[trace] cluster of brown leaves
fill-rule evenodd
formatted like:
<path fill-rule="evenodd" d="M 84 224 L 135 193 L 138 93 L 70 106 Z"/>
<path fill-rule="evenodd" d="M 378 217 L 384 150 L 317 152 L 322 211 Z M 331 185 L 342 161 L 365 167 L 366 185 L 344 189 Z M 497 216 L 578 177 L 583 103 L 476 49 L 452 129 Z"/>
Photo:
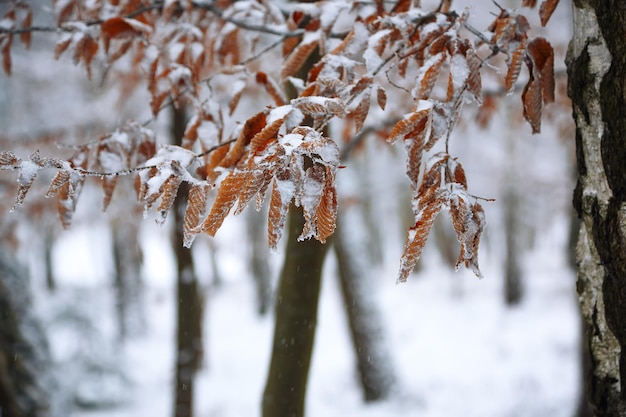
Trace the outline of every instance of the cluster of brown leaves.
<path fill-rule="evenodd" d="M 407 174 L 410 178 L 415 220 L 405 247 L 399 279 L 404 282 L 420 256 L 436 215 L 444 208 L 448 209 L 461 247 L 457 266 L 464 265 L 480 276 L 477 258 L 478 244 L 484 225 L 484 210 L 468 192 L 463 167 L 448 152 L 448 140 L 466 102 L 483 103 L 482 75 L 486 61 L 503 52 L 508 70 L 502 84 L 512 92 L 525 62 L 530 77 L 523 92 L 524 114 L 535 132 L 539 131 L 543 105 L 554 100 L 553 49 L 545 39 L 529 37 L 530 26 L 523 16 L 502 8 L 490 28 L 491 37 L 470 29 L 480 42 L 468 37 L 468 15 L 451 12 L 448 0 L 428 14 L 408 1 L 398 1 L 390 11 L 382 0 L 371 4 L 342 0 L 292 4 L 287 19 L 271 0 L 200 3 L 184 0 L 167 0 L 159 4 L 145 0 L 109 0 L 106 19 L 101 17 L 101 8 L 82 7 L 80 0 L 55 1 L 57 23 L 64 33 L 55 47 L 56 57 L 71 49 L 75 62 L 84 64 L 88 74 L 97 55 L 109 67 L 126 55 L 134 71 L 143 69 L 154 115 L 161 111 L 169 97 L 175 107 L 189 102 L 195 111 L 187 126 L 182 147 L 167 145 L 156 151 L 152 134 L 136 126 L 131 131 L 119 131 L 77 151 L 67 162 L 34 155 L 26 162 L 9 152 L 0 153 L 0 168 L 20 170 L 17 205 L 21 203 L 39 168 L 52 167 L 59 171 L 46 195 L 57 195 L 64 208 L 59 210 L 65 225 L 85 175 L 102 175 L 106 208 L 120 173 L 137 173 L 137 193 L 147 211 L 159 200 L 159 222 L 163 222 L 183 182 L 190 183 L 184 226 L 184 244 L 188 247 L 200 232 L 214 236 L 232 209 L 238 214 L 254 199 L 258 208 L 269 192 L 268 244 L 275 248 L 281 236 L 286 214 L 292 204 L 303 207 L 306 222 L 300 238 L 324 241 L 335 231 L 337 204 L 335 178 L 340 161 L 338 145 L 328 137 L 326 127 L 333 118 L 347 119 L 354 135 L 364 130 L 374 109 L 397 122 L 385 133 L 388 143 L 402 142 L 407 151 Z M 252 112 L 235 130 L 225 128 L 246 92 L 255 86 L 264 89 L 271 102 L 265 110 Z M 236 75 L 237 83 L 221 102 L 210 79 Z M 388 101 L 389 90 L 414 106 L 404 117 L 390 113 Z M 543 25 L 547 21 L 559 1 L 545 0 L 539 10 Z M 282 63 L 260 63 L 267 52 L 281 45 Z M 0 32 L 0 46 L 8 51 L 6 32 Z M 217 194 L 209 211 L 209 190 L 217 187 Z M 282 89 L 285 85 L 296 91 L 288 101 Z M 425 163 L 438 146 L 446 148 Z M 536 2 L 524 0 L 523 5 L 533 7 Z M 14 18 L 22 27 L 31 23 Z"/>
<path fill-rule="evenodd" d="M 77 147 L 73 155 L 65 160 L 51 157 L 42 157 L 38 152 L 32 153 L 26 161 L 9 151 L 0 151 L 0 170 L 18 170 L 18 191 L 12 210 L 23 204 L 25 198 L 41 169 L 51 168 L 57 171 L 45 195 L 48 198 L 57 197 L 57 213 L 64 228 L 68 228 L 71 224 L 77 201 L 87 176 L 100 176 L 104 193 L 103 210 L 107 208 L 114 192 L 118 177 L 130 169 L 144 164 L 154 153 L 155 146 L 153 133 L 135 124 L 132 124 L 109 135 L 104 136 L 94 143 Z"/>

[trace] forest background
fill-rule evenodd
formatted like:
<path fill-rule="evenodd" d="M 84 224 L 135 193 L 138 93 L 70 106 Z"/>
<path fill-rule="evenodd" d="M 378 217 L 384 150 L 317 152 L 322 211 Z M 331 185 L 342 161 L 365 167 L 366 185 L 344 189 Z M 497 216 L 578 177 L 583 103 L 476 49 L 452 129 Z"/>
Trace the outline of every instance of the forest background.
<path fill-rule="evenodd" d="M 437 222 L 418 268 L 405 285 L 395 284 L 402 247 L 411 218 L 403 152 L 372 135 L 354 153 L 349 164 L 338 172 L 340 207 L 360 207 L 363 224 L 350 227 L 351 244 L 367 262 L 361 272 L 382 322 L 384 346 L 396 381 L 386 401 L 364 403 L 347 324 L 345 303 L 338 283 L 336 255 L 327 257 L 307 404 L 309 415 L 464 415 L 497 416 L 574 415 L 580 392 L 579 325 L 571 257 L 571 191 L 573 187 L 572 123 L 565 91 L 563 55 L 572 32 L 568 4 L 560 4 L 547 28 L 542 30 L 535 10 L 523 10 L 539 35 L 549 38 L 556 52 L 557 103 L 547 107 L 541 134 L 532 135 L 532 129 L 523 119 L 519 95 L 507 96 L 495 81 L 484 109 L 468 108 L 452 136 L 451 145 L 464 166 L 472 194 L 496 200 L 483 204 L 488 224 L 481 249 L 481 270 L 486 279 L 478 280 L 467 270 L 453 271 L 458 246 L 451 225 Z M 101 213 L 102 192 L 98 183 L 86 183 L 69 230 L 63 230 L 56 217 L 55 201 L 42 198 L 51 179 L 38 178 L 23 205 L 10 214 L 16 193 L 14 175 L 2 173 L 2 224 L 5 247 L 28 273 L 29 314 L 40 323 L 49 344 L 47 378 L 55 394 L 52 410 L 79 416 L 170 416 L 174 397 L 176 248 L 172 218 L 160 227 L 142 218 L 141 207 L 134 204 L 132 181 L 122 178 L 106 213 Z M 249 208 L 241 216 L 227 219 L 215 238 L 198 237 L 192 251 L 204 308 L 202 355 L 196 377 L 195 415 L 257 415 L 270 355 L 273 324 L 268 290 L 253 279 L 260 268 L 268 272 L 268 283 L 273 287 L 285 252 L 266 253 L 258 231 L 264 216 Z M 144 92 L 108 87 L 109 78 L 133 84 L 131 74 L 124 74 L 124 62 L 109 69 L 95 58 L 91 80 L 66 56 L 53 60 L 55 38 L 34 34 L 30 50 L 12 49 L 12 77 L 0 77 L 2 146 L 25 158 L 36 149 L 46 156 L 95 139 L 130 120 L 150 121 L 150 128 L 166 139 L 173 125 L 169 110 L 154 120 Z M 500 11 L 496 5 L 473 6 L 469 22 L 483 31 Z M 49 24 L 50 12 L 44 7 L 33 11 L 36 24 Z M 245 85 L 234 83 L 222 87 L 240 91 Z M 140 264 L 122 260 L 135 252 Z M 423 2 L 424 9 L 436 9 L 438 2 Z M 454 7 L 462 11 L 463 2 L 455 2 Z M 122 284 L 130 275 L 139 279 Z M 528 75 L 522 72 L 519 89 Z"/>

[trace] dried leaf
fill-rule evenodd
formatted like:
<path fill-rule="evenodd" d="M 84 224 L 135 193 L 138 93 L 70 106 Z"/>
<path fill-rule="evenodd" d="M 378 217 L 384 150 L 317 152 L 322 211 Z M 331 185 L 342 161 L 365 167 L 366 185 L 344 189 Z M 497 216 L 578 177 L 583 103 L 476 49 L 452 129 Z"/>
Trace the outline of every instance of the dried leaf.
<path fill-rule="evenodd" d="M 292 195 L 282 195 L 280 189 L 280 183 L 286 181 L 287 177 L 283 180 L 274 180 L 270 201 L 268 216 L 268 244 L 270 248 L 275 250 L 282 236 L 287 212 L 292 199 Z"/>
<path fill-rule="evenodd" d="M 544 0 L 540 7 L 539 13 L 541 21 L 541 26 L 545 26 L 549 20 L 557 6 L 560 0 Z"/>
<path fill-rule="evenodd" d="M 285 122 L 286 116 L 276 120 L 270 124 L 266 126 L 253 137 L 250 141 L 250 150 L 253 155 L 256 155 L 259 151 L 263 150 L 272 139 L 276 139 L 276 137 L 280 128 Z"/>
<path fill-rule="evenodd" d="M 363 97 L 355 109 L 352 113 L 355 123 L 355 134 L 361 131 L 368 114 L 370 107 L 370 94 L 364 94 Z"/>
<path fill-rule="evenodd" d="M 281 79 L 286 80 L 288 77 L 296 75 L 304 63 L 317 47 L 318 45 L 318 40 L 316 39 L 312 41 L 304 44 L 300 44 L 289 56 L 285 61 L 282 68 L 281 73 Z"/>
<path fill-rule="evenodd" d="M 168 178 L 163 184 L 161 192 L 161 202 L 157 209 L 159 213 L 159 217 L 156 219 L 157 223 L 162 224 L 165 222 L 169 210 L 173 204 L 177 195 L 179 188 L 182 182 L 182 176 L 177 171 L 183 169 L 177 161 L 173 159 L 172 164 L 173 169 L 178 163 L 178 166 L 174 169 L 175 173 Z"/>
<path fill-rule="evenodd" d="M 245 147 L 249 144 L 251 139 L 265 127 L 267 116 L 265 112 L 259 112 L 247 120 L 246 120 L 237 140 L 221 162 L 220 166 L 228 168 L 236 164 L 245 153 Z"/>
<path fill-rule="evenodd" d="M 377 91 L 377 102 L 381 110 L 385 110 L 386 105 L 387 101 L 387 96 L 385 91 L 383 87 L 378 86 Z"/>
<path fill-rule="evenodd" d="M 404 139 L 410 132 L 413 136 L 420 132 L 415 132 L 416 127 L 420 125 L 425 120 L 429 117 L 430 112 L 430 108 L 426 108 L 417 111 L 404 118 L 396 123 L 393 128 L 386 140 L 390 143 L 393 143 L 399 139 Z"/>
<path fill-rule="evenodd" d="M 209 214 L 200 227 L 199 232 L 204 232 L 211 236 L 215 236 L 215 234 L 222 224 L 228 214 L 235 203 L 247 176 L 247 173 L 235 171 L 230 173 L 219 185 L 217 196 Z"/>
<path fill-rule="evenodd" d="M 326 167 L 325 183 L 321 198 L 316 210 L 316 225 L 317 233 L 315 237 L 321 244 L 325 243 L 327 238 L 333 234 L 336 227 L 337 203 L 337 198 L 334 177 L 331 167 Z"/>
<path fill-rule="evenodd" d="M 118 178 L 117 176 L 106 176 L 102 178 L 102 185 L 104 194 L 102 206 L 102 211 L 106 211 L 111 201 L 114 190 L 115 190 Z"/>
<path fill-rule="evenodd" d="M 45 195 L 46 198 L 50 198 L 57 194 L 62 187 L 70 180 L 70 172 L 66 170 L 61 170 L 56 174 L 51 183 Z"/>
<path fill-rule="evenodd" d="M 27 29 L 31 28 L 32 24 L 32 10 L 29 5 L 25 4 L 24 3 L 24 7 L 26 11 L 25 15 L 21 23 L 21 29 Z M 31 44 L 31 39 L 32 31 L 22 31 L 19 36 L 21 42 L 27 50 Z"/>
<path fill-rule="evenodd" d="M 12 65 L 10 53 L 10 49 L 12 42 L 12 34 L 4 37 L 0 37 L 0 43 L 2 46 L 1 52 L 2 56 L 2 62 L 3 70 L 7 76 L 11 76 L 11 69 Z"/>
<path fill-rule="evenodd" d="M 183 225 L 183 246 L 189 248 L 198 234 L 197 229 L 200 223 L 200 219 L 205 213 L 209 187 L 203 184 L 198 184 L 191 187 L 189 191 Z"/>
<path fill-rule="evenodd" d="M 524 118 L 529 122 L 532 128 L 532 132 L 535 134 L 540 132 L 541 128 L 542 98 L 542 90 L 540 82 L 533 74 L 531 70 L 531 72 L 529 80 L 522 93 L 523 111 Z"/>
<path fill-rule="evenodd" d="M 22 160 L 13 153 L 14 152 L 8 151 L 0 151 L 0 168 L 3 169 L 7 169 L 6 167 L 12 168 L 16 168 Z"/>
<path fill-rule="evenodd" d="M 72 39 L 71 35 L 66 37 L 62 38 L 56 43 L 54 50 L 54 56 L 55 60 L 59 59 L 59 58 L 67 49 L 71 43 Z"/>
<path fill-rule="evenodd" d="M 417 84 L 413 92 L 413 96 L 417 99 L 428 99 L 433 88 L 436 82 L 442 67 L 446 59 L 446 53 L 440 53 L 428 59 L 420 69 L 416 78 Z"/>
<path fill-rule="evenodd" d="M 522 3 L 522 7 L 534 8 L 536 5 L 536 1 L 538 0 L 523 0 Z"/>
<path fill-rule="evenodd" d="M 422 206 L 418 214 L 418 219 L 413 227 L 410 227 L 401 261 L 400 269 L 397 282 L 406 282 L 410 273 L 413 271 L 418 262 L 433 224 L 434 220 L 443 207 L 444 197 L 436 195 L 429 199 L 422 202 Z"/>
<path fill-rule="evenodd" d="M 512 92 L 515 84 L 520 74 L 521 70 L 521 66 L 525 56 L 526 49 L 526 45 L 523 43 L 518 46 L 518 47 L 513 53 L 511 57 L 508 70 L 505 79 L 505 84 L 506 92 L 508 93 Z"/>
<path fill-rule="evenodd" d="M 552 47 L 546 39 L 538 37 L 532 40 L 528 45 L 527 52 L 533 64 L 532 69 L 535 73 L 535 77 L 539 79 L 541 86 L 543 100 L 545 104 L 554 102 L 555 96 L 554 62 L 554 52 Z"/>

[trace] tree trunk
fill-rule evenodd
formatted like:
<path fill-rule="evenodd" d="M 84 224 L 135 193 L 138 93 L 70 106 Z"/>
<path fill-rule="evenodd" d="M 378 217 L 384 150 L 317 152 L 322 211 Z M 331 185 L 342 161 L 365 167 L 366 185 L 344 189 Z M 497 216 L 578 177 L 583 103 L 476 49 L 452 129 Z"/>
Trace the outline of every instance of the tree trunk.
<path fill-rule="evenodd" d="M 520 209 L 519 211 L 520 200 L 516 190 L 508 190 L 505 195 L 504 202 L 504 208 L 505 212 L 504 219 L 504 226 L 506 246 L 505 271 L 505 301 L 508 306 L 515 306 L 521 302 L 523 295 L 522 270 L 520 264 L 521 249 L 520 240 Z"/>
<path fill-rule="evenodd" d="M 626 118 L 622 115 L 626 104 L 626 3 L 621 1 L 599 0 L 576 0 L 574 4 L 574 34 L 568 53 L 569 93 L 572 100 L 576 126 L 577 163 L 579 176 L 574 197 L 574 205 L 582 221 L 577 251 L 578 275 L 577 289 L 580 296 L 581 308 L 589 329 L 587 333 L 591 367 L 588 395 L 596 416 L 626 416 L 626 142 Z"/>
<path fill-rule="evenodd" d="M 372 283 L 371 266 L 366 257 L 368 239 L 365 232 L 366 228 L 363 216 L 358 207 L 348 207 L 341 211 L 341 222 L 337 228 L 334 245 L 338 266 L 338 270 L 344 304 L 347 312 L 351 338 L 356 356 L 357 367 L 364 398 L 367 402 L 384 399 L 388 396 L 396 379 L 394 374 L 390 355 L 385 343 L 383 327 L 381 316 L 372 293 L 376 289 Z"/>
<path fill-rule="evenodd" d="M 246 216 L 247 229 L 251 244 L 251 253 L 250 265 L 255 284 L 257 299 L 257 310 L 260 315 L 266 315 L 270 309 L 272 298 L 272 290 L 269 260 L 269 252 L 266 235 L 265 223 L 259 213 L 255 212 L 248 212 Z"/>
<path fill-rule="evenodd" d="M 4 253 L 0 253 L 0 416 L 5 417 L 27 417 L 48 416 L 49 398 L 41 382 L 46 380 L 45 375 L 47 371 L 47 348 L 42 330 L 33 319 L 28 317 L 29 301 L 27 279 Z M 38 340 L 32 340 L 34 336 Z"/>
<path fill-rule="evenodd" d="M 123 341 L 131 334 L 137 332 L 142 326 L 143 319 L 141 298 L 143 289 L 140 273 L 142 258 L 142 251 L 138 244 L 138 230 L 137 225 L 124 219 L 118 219 L 112 226 L 113 243 L 114 273 L 115 302 L 118 326 L 118 338 Z"/>
<path fill-rule="evenodd" d="M 307 381 L 316 328 L 318 303 L 323 263 L 329 242 L 324 244 L 312 239 L 300 242 L 296 241 L 304 226 L 303 209 L 292 207 L 288 216 L 288 230 L 286 255 L 276 294 L 276 319 L 271 362 L 262 402 L 262 417 L 300 417 L 304 415 Z"/>
<path fill-rule="evenodd" d="M 177 325 L 176 374 L 174 409 L 173 416 L 178 417 L 193 417 L 193 409 L 194 377 L 201 364 L 203 340 L 202 335 L 202 309 L 203 303 L 198 288 L 198 283 L 193 264 L 192 254 L 190 249 L 183 247 L 183 224 L 186 200 L 188 192 L 187 183 L 183 182 L 180 187 L 173 206 L 173 215 L 175 220 L 173 242 L 172 242 L 177 263 Z M 184 108 L 174 109 L 172 131 L 176 143 L 180 145 L 184 134 L 186 118 Z"/>

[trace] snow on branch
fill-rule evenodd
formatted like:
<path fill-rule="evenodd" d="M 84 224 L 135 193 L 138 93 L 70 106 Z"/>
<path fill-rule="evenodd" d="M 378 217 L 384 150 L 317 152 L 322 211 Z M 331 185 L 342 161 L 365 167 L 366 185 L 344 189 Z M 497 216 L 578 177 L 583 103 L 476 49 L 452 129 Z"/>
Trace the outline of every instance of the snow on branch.
<path fill-rule="evenodd" d="M 91 75 L 96 63 L 104 67 L 103 75 L 124 56 L 135 85 L 146 85 L 154 118 L 170 105 L 193 110 L 185 130 L 182 146 L 156 145 L 156 135 L 145 126 L 131 123 L 89 145 L 77 147 L 69 159 L 42 158 L 35 152 L 25 161 L 9 151 L 0 152 L 0 169 L 18 171 L 18 195 L 14 208 L 21 204 L 41 168 L 58 170 L 45 196 L 57 196 L 62 223 L 67 226 L 86 176 L 101 177 L 106 209 L 121 175 L 136 174 L 136 192 L 146 211 L 155 206 L 162 224 L 183 181 L 190 184 L 184 226 L 184 245 L 189 247 L 200 232 L 214 236 L 230 213 L 238 214 L 253 201 L 257 207 L 268 197 L 268 244 L 275 249 L 280 240 L 287 213 L 292 205 L 303 207 L 305 223 L 300 239 L 314 238 L 324 243 L 335 230 L 337 209 L 336 180 L 341 164 L 368 133 L 376 133 L 391 145 L 401 143 L 406 152 L 406 173 L 409 178 L 415 223 L 408 234 L 398 279 L 405 281 L 419 259 L 436 216 L 444 209 L 448 210 L 461 248 L 456 267 L 463 265 L 480 277 L 477 248 L 486 222 L 478 198 L 469 193 L 464 171 L 459 161 L 450 154 L 450 135 L 459 121 L 465 105 L 483 105 L 483 77 L 496 77 L 505 92 L 514 92 L 518 80 L 527 80 L 521 96 L 524 116 L 535 133 L 540 130 L 543 107 L 554 100 L 554 52 L 547 39 L 531 37 L 531 27 L 523 14 L 499 6 L 493 23 L 482 32 L 469 24 L 469 10 L 456 14 L 446 0 L 435 10 L 427 11 L 406 0 L 387 8 L 384 2 L 320 1 L 314 4 L 288 3 L 284 12 L 269 0 L 244 0 L 235 2 L 178 0 L 121 2 L 105 1 L 107 7 L 97 7 L 74 0 L 53 1 L 57 27 L 51 28 L 33 27 L 31 9 L 23 2 L 15 2 L 0 22 L 0 52 L 6 74 L 12 72 L 10 51 L 14 36 L 27 46 L 32 31 L 54 31 L 60 34 L 53 53 L 57 59 L 66 52 Z M 540 7 L 541 24 L 546 23 L 559 1 L 545 0 Z M 333 136 L 342 129 L 345 141 Z M 536 2 L 524 0 L 522 5 L 532 7 Z M 528 79 L 521 75 L 526 67 Z"/>

